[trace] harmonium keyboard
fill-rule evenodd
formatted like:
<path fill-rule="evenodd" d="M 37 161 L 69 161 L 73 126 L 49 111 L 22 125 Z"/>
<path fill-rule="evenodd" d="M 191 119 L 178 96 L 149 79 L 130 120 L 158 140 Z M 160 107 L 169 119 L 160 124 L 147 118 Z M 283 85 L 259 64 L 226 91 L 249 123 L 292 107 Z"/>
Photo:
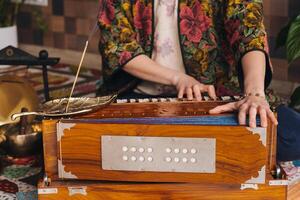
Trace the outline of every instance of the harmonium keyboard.
<path fill-rule="evenodd" d="M 216 106 L 240 99 L 238 97 L 223 97 L 215 101 L 208 98 L 201 102 L 181 100 L 174 98 L 146 99 L 120 99 L 106 107 L 91 113 L 66 119 L 51 119 L 43 120 L 43 140 L 45 164 L 45 180 L 39 184 L 39 199 L 46 199 L 109 199 L 220 199 L 285 199 L 287 192 L 287 180 L 282 176 L 274 178 L 274 173 L 280 171 L 276 166 L 276 126 L 269 121 L 267 128 L 258 127 L 254 128 L 238 125 L 236 113 L 230 113 L 219 115 L 209 115 L 208 111 Z"/>

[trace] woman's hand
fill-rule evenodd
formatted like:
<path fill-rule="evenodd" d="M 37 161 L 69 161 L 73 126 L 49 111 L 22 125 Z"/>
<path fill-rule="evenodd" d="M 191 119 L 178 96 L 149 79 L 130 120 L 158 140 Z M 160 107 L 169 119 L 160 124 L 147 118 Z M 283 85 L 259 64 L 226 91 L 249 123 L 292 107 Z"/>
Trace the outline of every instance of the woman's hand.
<path fill-rule="evenodd" d="M 206 92 L 212 99 L 216 99 L 215 89 L 213 85 L 205 85 L 201 83 L 192 77 L 183 73 L 160 65 L 148 57 L 144 55 L 139 55 L 130 61 L 124 66 L 124 70 L 132 75 L 144 80 L 150 81 L 166 85 L 171 85 L 176 87 L 178 94 L 178 98 L 182 98 L 185 94 L 189 100 L 195 99 L 201 102 L 202 98 L 201 93 Z"/>
<path fill-rule="evenodd" d="M 192 77 L 186 74 L 182 73 L 178 73 L 175 77 L 174 75 L 173 84 L 176 88 L 178 92 L 178 98 L 183 98 L 184 95 L 186 95 L 188 100 L 192 100 L 194 97 L 197 101 L 201 101 L 202 100 L 202 96 L 201 93 L 206 92 L 207 92 L 209 96 L 213 99 L 216 99 L 216 95 L 214 86 L 212 85 L 206 85 L 201 83 Z"/>
<path fill-rule="evenodd" d="M 269 105 L 267 101 L 264 97 L 258 96 L 248 96 L 243 99 L 239 101 L 226 104 L 221 106 L 217 106 L 217 107 L 209 111 L 210 114 L 218 114 L 226 112 L 231 112 L 237 110 L 238 110 L 238 120 L 240 125 L 246 125 L 246 117 L 248 113 L 249 115 L 249 125 L 252 129 L 256 127 L 256 119 L 257 113 L 260 117 L 262 127 L 267 127 L 268 122 L 267 118 L 269 118 L 273 124 L 277 125 L 278 123 L 276 118 L 271 110 Z"/>

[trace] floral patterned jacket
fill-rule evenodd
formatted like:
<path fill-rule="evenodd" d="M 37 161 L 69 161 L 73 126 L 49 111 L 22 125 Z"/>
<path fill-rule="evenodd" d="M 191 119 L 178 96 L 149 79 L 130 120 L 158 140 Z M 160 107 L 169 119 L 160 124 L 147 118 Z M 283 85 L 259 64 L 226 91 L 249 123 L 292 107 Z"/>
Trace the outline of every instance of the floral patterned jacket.
<path fill-rule="evenodd" d="M 262 0 L 179 0 L 178 13 L 178 21 L 179 37 L 181 48 L 182 56 L 187 74 L 192 76 L 201 82 L 207 84 L 214 84 L 218 95 L 235 95 L 240 93 L 243 85 L 243 74 L 241 64 L 242 57 L 249 51 L 258 50 L 265 52 L 267 69 L 266 71 L 265 84 L 267 87 L 270 82 L 272 74 L 268 55 L 266 35 L 265 29 L 263 23 L 263 5 Z M 101 32 L 99 48 L 103 61 L 103 70 L 104 84 L 100 87 L 99 94 L 105 94 L 127 89 L 135 86 L 139 80 L 121 69 L 125 64 L 138 55 L 144 54 L 151 57 L 153 47 L 154 25 L 153 14 L 154 0 L 100 0 L 100 10 L 98 24 Z"/>

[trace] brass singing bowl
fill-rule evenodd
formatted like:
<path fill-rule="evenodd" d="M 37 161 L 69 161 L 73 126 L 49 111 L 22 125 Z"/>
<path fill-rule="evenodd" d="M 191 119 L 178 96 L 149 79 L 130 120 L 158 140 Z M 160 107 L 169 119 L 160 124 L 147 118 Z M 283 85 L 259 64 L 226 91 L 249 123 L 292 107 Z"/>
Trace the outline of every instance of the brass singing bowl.
<path fill-rule="evenodd" d="M 19 127 L 18 125 L 12 125 L 6 130 L 5 135 L 5 140 L 2 145 L 1 145 L 8 155 L 12 156 L 21 157 L 33 155 L 35 155 L 41 152 L 42 146 L 42 132 L 40 131 L 35 131 L 30 128 L 29 127 L 25 133 L 26 134 L 20 134 Z"/>
<path fill-rule="evenodd" d="M 0 118 L 0 126 L 12 123 L 18 122 L 11 119 L 11 115 L 15 113 L 20 112 L 22 108 L 26 108 L 30 111 L 37 111 L 39 103 L 38 97 L 32 86 L 24 79 L 16 76 L 9 75 L 5 75 L 0 77 L 0 97 L 1 101 Z M 30 122 L 33 119 L 29 119 Z"/>
<path fill-rule="evenodd" d="M 41 132 L 35 132 L 24 135 L 18 135 L 16 134 L 7 136 L 6 146 L 7 146 L 6 150 L 8 154 L 8 155 L 19 156 L 27 156 L 36 154 L 40 152 L 42 148 L 42 136 Z"/>

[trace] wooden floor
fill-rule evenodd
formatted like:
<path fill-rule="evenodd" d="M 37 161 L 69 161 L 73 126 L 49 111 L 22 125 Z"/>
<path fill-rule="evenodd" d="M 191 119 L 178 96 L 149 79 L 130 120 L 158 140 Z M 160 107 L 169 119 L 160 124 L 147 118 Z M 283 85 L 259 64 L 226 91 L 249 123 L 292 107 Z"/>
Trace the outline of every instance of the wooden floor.
<path fill-rule="evenodd" d="M 288 191 L 288 200 L 300 200 L 300 183 L 296 184 L 291 186 L 289 186 Z"/>

